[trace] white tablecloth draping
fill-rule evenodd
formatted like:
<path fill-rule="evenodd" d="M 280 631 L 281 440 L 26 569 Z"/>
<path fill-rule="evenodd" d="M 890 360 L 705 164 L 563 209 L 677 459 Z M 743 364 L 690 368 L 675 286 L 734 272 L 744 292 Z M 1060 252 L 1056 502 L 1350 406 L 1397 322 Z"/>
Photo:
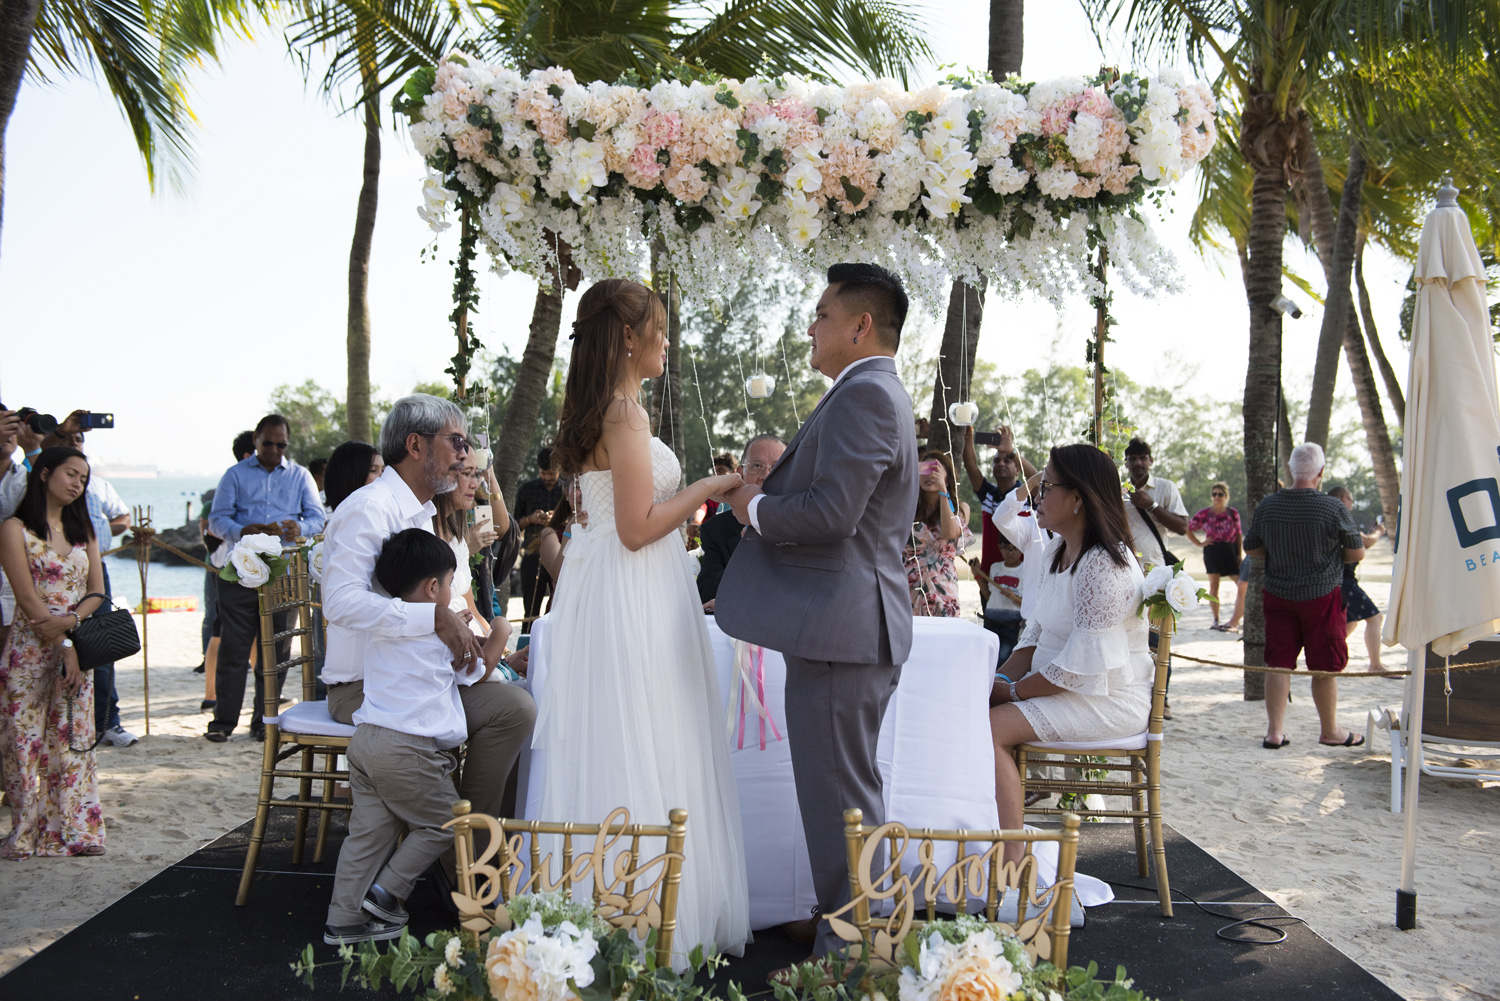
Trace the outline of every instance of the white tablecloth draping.
<path fill-rule="evenodd" d="M 920 617 L 914 620 L 913 648 L 883 722 L 877 754 L 885 782 L 886 816 L 914 828 L 986 830 L 998 827 L 993 781 L 994 767 L 987 708 L 999 638 L 980 627 L 964 620 Z M 816 903 L 793 778 L 788 741 L 777 741 L 767 726 L 765 751 L 760 746 L 758 719 L 749 700 L 743 748 L 739 748 L 738 715 L 730 741 L 744 825 L 752 928 L 764 928 L 806 917 Z M 529 749 L 523 755 L 518 800 L 527 819 L 581 820 L 586 818 L 539 818 L 546 753 Z M 784 690 L 786 667 L 781 655 L 766 650 L 764 660 L 767 705 L 785 739 Z M 549 664 L 546 617 L 533 623 L 528 676 L 532 693 L 543 700 Z M 728 712 L 734 643 L 709 617 L 707 621 L 715 655 L 722 704 Z M 645 823 L 660 823 L 664 818 L 633 818 Z"/>

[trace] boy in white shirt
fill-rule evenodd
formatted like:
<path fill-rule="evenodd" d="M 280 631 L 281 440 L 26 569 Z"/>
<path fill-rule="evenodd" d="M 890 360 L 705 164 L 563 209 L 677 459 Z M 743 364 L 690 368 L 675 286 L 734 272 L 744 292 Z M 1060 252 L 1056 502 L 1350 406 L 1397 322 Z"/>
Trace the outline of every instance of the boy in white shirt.
<path fill-rule="evenodd" d="M 357 729 L 347 752 L 353 807 L 338 862 L 324 940 L 329 945 L 398 938 L 408 919 L 403 904 L 418 877 L 451 844 L 452 834 L 441 826 L 452 818 L 454 758 L 446 752 L 462 743 L 468 732 L 458 685 L 471 685 L 486 678 L 502 655 L 510 629 L 495 627 L 483 647 L 484 670 L 458 674 L 446 644 L 435 635 L 397 638 L 371 636 L 364 661 L 364 701 L 352 717 Z M 424 529 L 403 530 L 385 541 L 375 568 L 375 577 L 386 592 L 407 602 L 448 606 L 456 561 L 452 548 Z M 403 823 L 410 832 L 398 848 L 396 842 Z"/>
<path fill-rule="evenodd" d="M 991 583 L 989 600 L 984 611 L 985 628 L 997 634 L 1000 639 L 1000 650 L 996 670 L 1005 663 L 1017 644 L 1023 624 L 1022 606 L 1022 565 L 1024 558 L 1022 552 L 1001 533 L 998 542 L 999 553 L 1003 562 L 996 562 L 989 569 Z"/>

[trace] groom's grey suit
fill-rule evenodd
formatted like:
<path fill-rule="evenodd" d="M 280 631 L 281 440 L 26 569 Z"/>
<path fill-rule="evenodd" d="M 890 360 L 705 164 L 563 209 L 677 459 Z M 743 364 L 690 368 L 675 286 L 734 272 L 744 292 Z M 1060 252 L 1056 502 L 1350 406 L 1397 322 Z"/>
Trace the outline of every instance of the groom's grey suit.
<path fill-rule="evenodd" d="M 863 809 L 866 824 L 884 823 L 882 784 L 875 750 L 883 715 L 911 646 L 912 612 L 902 552 L 911 530 L 919 491 L 912 404 L 889 357 L 875 357 L 848 370 L 820 402 L 764 481 L 754 516 L 760 530 L 748 529 L 724 572 L 714 609 L 718 625 L 729 635 L 783 653 L 787 664 L 785 713 L 800 810 L 820 909 L 829 914 L 850 899 L 842 811 L 852 807 Z M 825 922 L 819 928 L 818 954 L 841 944 Z"/>

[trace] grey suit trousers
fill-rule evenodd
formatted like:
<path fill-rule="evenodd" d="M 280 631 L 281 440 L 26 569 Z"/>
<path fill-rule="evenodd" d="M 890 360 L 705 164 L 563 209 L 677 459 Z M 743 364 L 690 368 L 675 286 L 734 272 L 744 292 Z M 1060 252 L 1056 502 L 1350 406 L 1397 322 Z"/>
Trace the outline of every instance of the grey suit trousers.
<path fill-rule="evenodd" d="M 851 900 L 842 811 L 861 808 L 866 827 L 884 824 L 883 782 L 875 754 L 882 720 L 900 676 L 900 667 L 890 664 L 862 664 L 809 660 L 786 654 L 785 714 L 799 807 L 806 838 L 819 910 L 828 915 Z M 815 951 L 820 956 L 845 945 L 826 922 L 820 922 Z"/>
<path fill-rule="evenodd" d="M 384 889 L 405 901 L 420 874 L 452 844 L 453 834 L 441 826 L 451 819 L 453 757 L 437 747 L 433 738 L 410 735 L 373 724 L 359 724 L 349 746 L 348 756 L 353 807 L 349 818 L 348 833 L 340 849 L 327 924 L 340 927 L 363 922 L 361 903 L 371 884 L 378 881 Z M 396 841 L 404 825 L 409 833 L 397 848 Z"/>

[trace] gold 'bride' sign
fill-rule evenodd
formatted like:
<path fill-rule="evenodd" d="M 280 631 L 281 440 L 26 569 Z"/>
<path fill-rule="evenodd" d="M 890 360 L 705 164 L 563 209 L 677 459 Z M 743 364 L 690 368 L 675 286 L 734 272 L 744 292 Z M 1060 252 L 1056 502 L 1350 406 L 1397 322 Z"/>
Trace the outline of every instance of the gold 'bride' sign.
<path fill-rule="evenodd" d="M 519 894 L 566 890 L 589 879 L 598 916 L 615 927 L 628 928 L 643 940 L 652 927 L 658 930 L 656 953 L 659 965 L 670 963 L 686 831 L 687 810 L 671 809 L 667 826 L 632 824 L 627 808 L 616 808 L 602 824 L 561 823 L 504 819 L 471 812 L 470 802 L 462 800 L 453 805 L 454 819 L 443 825 L 454 829 L 458 889 L 452 894 L 464 927 L 477 939 L 493 927 L 509 928 L 509 916 L 502 904 Z M 542 852 L 539 835 L 561 836 L 561 866 L 559 878 L 552 880 L 553 852 Z M 643 838 L 666 838 L 666 852 L 643 862 L 640 858 Z M 593 837 L 591 850 L 574 857 L 573 836 Z M 477 829 L 488 834 L 485 850 L 475 857 L 474 834 Z"/>
<path fill-rule="evenodd" d="M 901 949 L 912 928 L 937 918 L 940 898 L 955 913 L 967 913 L 972 902 L 983 901 L 985 919 L 999 931 L 1015 934 L 1033 960 L 1042 959 L 1066 969 L 1079 824 L 1077 815 L 1063 815 L 1061 831 L 911 831 L 896 821 L 869 830 L 863 827 L 861 810 L 845 810 L 845 831 L 852 901 L 824 917 L 843 941 L 865 944 L 873 961 L 896 968 L 905 964 Z M 1060 845 L 1056 878 L 1050 887 L 1039 891 L 1035 843 L 1051 841 Z M 1015 890 L 1017 907 L 1014 923 L 1000 922 L 1000 908 L 1008 890 Z M 956 845 L 956 860 L 944 869 L 936 859 L 939 843 Z M 1019 842 L 1026 846 L 1020 862 L 1004 861 L 1005 846 Z M 874 871 L 879 853 L 888 845 L 889 856 L 878 876 Z M 907 850 L 916 841 L 915 867 L 906 861 Z M 925 902 L 925 919 L 915 917 L 919 899 Z M 989 844 L 984 852 L 968 853 L 969 845 Z M 890 912 L 872 918 L 872 909 Z"/>

